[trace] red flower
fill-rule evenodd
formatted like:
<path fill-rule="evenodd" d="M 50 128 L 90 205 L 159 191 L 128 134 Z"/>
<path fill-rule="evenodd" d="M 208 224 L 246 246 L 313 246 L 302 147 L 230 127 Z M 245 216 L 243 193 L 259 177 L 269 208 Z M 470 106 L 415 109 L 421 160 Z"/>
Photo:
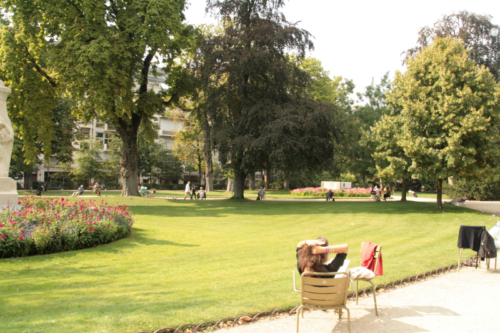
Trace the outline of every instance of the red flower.
<path fill-rule="evenodd" d="M 4 237 L 6 236 L 2 234 L 0 237 L 2 239 L 6 238 Z"/>
<path fill-rule="evenodd" d="M 19 240 L 22 241 L 24 239 L 21 235 L 21 237 L 19 237 Z"/>

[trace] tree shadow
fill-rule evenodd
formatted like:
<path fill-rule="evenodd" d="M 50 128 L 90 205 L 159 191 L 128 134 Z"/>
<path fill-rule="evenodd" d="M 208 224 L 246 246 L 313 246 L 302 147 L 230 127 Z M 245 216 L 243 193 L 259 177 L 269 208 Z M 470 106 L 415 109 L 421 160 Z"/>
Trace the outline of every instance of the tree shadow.
<path fill-rule="evenodd" d="M 442 316 L 449 316 L 458 317 L 461 315 L 447 308 L 436 306 L 418 306 L 396 307 L 378 307 L 379 316 L 375 316 L 375 309 L 361 309 L 351 308 L 351 332 L 363 332 L 368 330 L 371 332 L 426 332 L 429 330 L 423 328 L 408 324 L 394 319 L 400 318 L 413 317 Z M 347 332 L 347 314 L 344 313 L 340 322 L 338 320 L 331 332 Z M 363 317 L 353 319 L 354 311 L 364 310 L 368 312 Z"/>
<path fill-rule="evenodd" d="M 331 213 L 339 215 L 360 213 L 400 215 L 409 214 L 421 214 L 430 215 L 446 213 L 463 214 L 486 214 L 477 211 L 473 212 L 469 209 L 450 205 L 441 210 L 436 210 L 436 203 L 414 202 L 326 202 L 322 202 L 272 201 L 236 200 L 204 201 L 199 200 L 187 201 L 182 200 L 173 202 L 152 202 L 147 206 L 131 206 L 130 208 L 133 214 L 163 217 L 194 217 L 198 218 L 209 217 L 224 217 L 229 214 L 269 216 L 284 215 L 305 215 Z"/>

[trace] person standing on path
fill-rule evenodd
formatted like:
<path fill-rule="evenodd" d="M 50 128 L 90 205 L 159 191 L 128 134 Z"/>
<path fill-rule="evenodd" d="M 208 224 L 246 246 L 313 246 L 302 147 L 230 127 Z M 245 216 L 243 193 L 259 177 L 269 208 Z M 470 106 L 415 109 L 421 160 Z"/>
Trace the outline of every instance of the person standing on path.
<path fill-rule="evenodd" d="M 194 183 L 191 189 L 191 199 L 197 200 L 195 199 L 197 199 L 196 194 L 196 186 Z"/>
<path fill-rule="evenodd" d="M 184 201 L 187 197 L 188 195 L 192 201 L 192 199 L 190 191 L 191 190 L 190 186 L 190 182 L 189 180 L 186 184 L 185 191 Z"/>

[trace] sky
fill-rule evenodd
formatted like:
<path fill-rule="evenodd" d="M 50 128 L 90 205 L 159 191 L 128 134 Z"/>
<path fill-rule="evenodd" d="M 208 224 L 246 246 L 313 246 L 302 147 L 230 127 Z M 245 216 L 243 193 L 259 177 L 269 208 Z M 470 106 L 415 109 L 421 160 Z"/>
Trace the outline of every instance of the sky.
<path fill-rule="evenodd" d="M 491 15 L 493 24 L 500 25 L 500 0 L 457 0 L 453 1 L 447 0 L 394 1 L 384 0 L 373 1 L 301 0 L 288 0 L 283 10 L 288 22 L 300 22 L 299 27 L 309 31 L 314 37 L 315 48 L 308 56 L 320 59 L 324 69 L 329 71 L 331 76 L 341 76 L 347 79 L 352 79 L 356 87 L 355 92 L 363 92 L 372 81 L 378 83 L 384 74 L 388 72 L 392 80 L 396 70 L 404 71 L 402 52 L 416 45 L 419 29 L 431 25 L 444 16 L 464 10 L 478 14 Z M 187 0 L 190 4 L 185 14 L 188 23 L 196 25 L 201 24 L 213 24 L 217 22 L 210 16 L 205 14 L 206 0 Z"/>

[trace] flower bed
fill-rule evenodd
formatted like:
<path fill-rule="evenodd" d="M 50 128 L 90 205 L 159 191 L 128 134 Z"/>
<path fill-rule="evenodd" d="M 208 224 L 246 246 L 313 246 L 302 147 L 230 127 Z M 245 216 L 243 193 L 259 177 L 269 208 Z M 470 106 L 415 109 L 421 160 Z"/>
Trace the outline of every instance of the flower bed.
<path fill-rule="evenodd" d="M 371 189 L 369 188 L 349 188 L 351 189 L 332 190 L 334 197 L 370 197 L 370 193 Z M 301 188 L 290 191 L 291 195 L 310 196 L 325 196 L 327 191 L 327 190 L 320 187 L 308 187 L 306 188 Z"/>
<path fill-rule="evenodd" d="M 70 250 L 84 249 L 111 242 L 128 236 L 132 230 L 133 220 L 126 206 L 111 206 L 103 201 L 99 202 L 91 200 L 87 202 L 83 201 L 71 202 L 67 199 L 37 199 L 30 197 L 19 201 L 23 209 L 19 211 L 6 210 L 0 213 L 0 258 L 25 256 L 39 254 L 46 254 Z"/>

